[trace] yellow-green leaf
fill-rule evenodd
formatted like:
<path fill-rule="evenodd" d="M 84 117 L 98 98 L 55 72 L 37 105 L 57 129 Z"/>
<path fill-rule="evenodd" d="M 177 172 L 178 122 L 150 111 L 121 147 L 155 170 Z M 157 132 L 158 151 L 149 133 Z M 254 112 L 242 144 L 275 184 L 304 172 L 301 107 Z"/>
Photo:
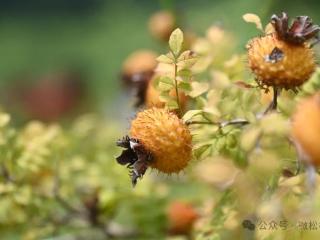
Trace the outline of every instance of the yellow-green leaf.
<path fill-rule="evenodd" d="M 261 133 L 261 130 L 258 128 L 250 128 L 252 129 L 248 129 L 246 132 L 245 131 L 241 137 L 241 146 L 244 150 L 248 151 L 254 148 Z"/>
<path fill-rule="evenodd" d="M 192 88 L 190 83 L 185 81 L 180 81 L 178 85 L 178 88 L 184 91 L 185 92 L 189 92 L 193 89 Z"/>
<path fill-rule="evenodd" d="M 169 41 L 169 45 L 172 52 L 177 56 L 178 56 L 181 50 L 183 42 L 183 32 L 178 28 L 172 32 Z"/>
<path fill-rule="evenodd" d="M 263 29 L 260 18 L 258 15 L 250 13 L 246 13 L 248 14 L 244 14 L 243 17 L 244 21 L 248 22 L 249 23 L 254 23 L 259 30 L 263 31 Z"/>
<path fill-rule="evenodd" d="M 173 59 L 172 59 L 167 55 L 160 55 L 157 59 L 157 61 L 162 63 L 171 64 L 174 62 Z"/>
<path fill-rule="evenodd" d="M 203 83 L 197 82 L 193 82 L 191 83 L 192 89 L 192 90 L 188 95 L 192 97 L 193 98 L 197 97 L 198 96 L 199 96 L 207 91 L 209 87 L 209 84 L 205 82 Z"/>
<path fill-rule="evenodd" d="M 202 114 L 202 110 L 190 110 L 184 114 L 183 118 L 182 118 L 184 122 L 186 122 L 190 120 L 195 116 L 201 114 Z"/>

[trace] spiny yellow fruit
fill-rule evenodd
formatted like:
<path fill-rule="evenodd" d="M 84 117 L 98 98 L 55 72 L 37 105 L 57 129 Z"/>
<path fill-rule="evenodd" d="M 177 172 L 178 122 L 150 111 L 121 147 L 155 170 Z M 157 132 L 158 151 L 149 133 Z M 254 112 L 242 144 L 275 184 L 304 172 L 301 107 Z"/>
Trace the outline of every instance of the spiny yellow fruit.
<path fill-rule="evenodd" d="M 153 159 L 149 166 L 165 173 L 175 173 L 179 172 L 187 166 L 192 156 L 192 145 L 191 140 L 192 140 L 190 132 L 187 126 L 174 114 L 165 109 L 151 108 L 138 113 L 136 118 L 131 122 L 130 136 L 140 142 L 146 150 L 150 152 Z"/>
<path fill-rule="evenodd" d="M 314 54 L 313 50 L 306 44 L 298 45 L 294 45 L 286 42 L 279 39 L 275 33 L 266 36 L 255 38 L 248 43 L 248 60 L 249 66 L 257 78 L 257 80 L 261 85 L 281 87 L 287 89 L 293 88 L 299 86 L 309 79 L 311 75 L 315 70 L 316 66 Z M 272 52 L 275 57 L 276 53 L 277 50 L 279 55 L 280 60 L 272 60 Z M 280 57 L 281 54 L 284 57 Z"/>
<path fill-rule="evenodd" d="M 317 25 L 313 25 L 310 18 L 303 16 L 296 18 L 291 27 L 288 26 L 288 16 L 283 12 L 281 17 L 273 15 L 270 22 L 274 25 L 275 32 L 250 40 L 247 45 L 248 55 L 248 64 L 250 68 L 255 75 L 256 79 L 260 86 L 270 86 L 288 89 L 293 89 L 299 86 L 309 79 L 312 73 L 315 71 L 316 65 L 314 53 L 308 40 L 315 38 L 320 29 Z"/>
<path fill-rule="evenodd" d="M 165 107 L 165 103 L 161 101 L 160 100 L 160 96 L 159 92 L 154 86 L 155 78 L 153 78 L 149 83 L 147 88 L 145 100 L 145 104 L 147 108 L 151 108 L 154 107 L 159 108 L 163 108 Z M 182 111 L 183 111 L 186 109 L 187 99 L 188 99 L 186 95 L 184 93 L 180 92 L 179 93 L 179 100 Z M 170 94 L 171 97 L 176 97 L 176 94 L 175 89 L 172 89 L 169 94 Z"/>
<path fill-rule="evenodd" d="M 293 117 L 292 128 L 292 134 L 294 139 L 297 144 L 303 151 L 307 156 L 307 160 L 312 164 L 316 166 L 320 166 L 320 149 L 319 145 L 320 141 L 320 92 L 312 97 L 307 98 L 299 104 Z"/>

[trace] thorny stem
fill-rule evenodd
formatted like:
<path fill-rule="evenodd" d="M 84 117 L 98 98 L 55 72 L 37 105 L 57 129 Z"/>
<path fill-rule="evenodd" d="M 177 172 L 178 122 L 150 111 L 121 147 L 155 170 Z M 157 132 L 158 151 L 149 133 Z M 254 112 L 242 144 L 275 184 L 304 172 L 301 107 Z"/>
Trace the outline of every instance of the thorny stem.
<path fill-rule="evenodd" d="M 280 92 L 280 89 L 276 87 L 273 87 L 273 98 L 270 104 L 264 112 L 264 114 L 266 114 L 270 112 L 271 111 L 277 110 L 278 102 L 278 96 Z"/>

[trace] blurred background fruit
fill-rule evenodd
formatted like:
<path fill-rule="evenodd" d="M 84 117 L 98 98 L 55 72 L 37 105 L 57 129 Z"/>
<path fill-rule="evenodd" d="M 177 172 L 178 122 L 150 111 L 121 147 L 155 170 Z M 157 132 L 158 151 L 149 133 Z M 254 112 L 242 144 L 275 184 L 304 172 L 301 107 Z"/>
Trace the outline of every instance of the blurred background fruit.
<path fill-rule="evenodd" d="M 157 65 L 157 60 L 156 62 L 157 54 L 150 50 L 137 50 L 128 56 L 125 60 L 122 67 L 122 76 L 123 86 L 128 89 L 135 99 L 135 105 L 140 106 L 145 103 L 146 93 L 149 83 L 154 73 L 154 71 Z"/>
<path fill-rule="evenodd" d="M 176 27 L 177 26 L 176 19 L 173 13 L 174 12 L 166 11 L 161 11 L 154 13 L 150 18 L 148 24 L 149 30 L 152 36 L 159 40 L 164 41 L 162 42 L 167 42 L 171 33 Z"/>
<path fill-rule="evenodd" d="M 302 159 L 309 163 L 319 167 L 320 161 L 320 149 L 317 145 L 320 139 L 320 92 L 318 94 L 303 100 L 299 104 L 295 113 L 293 116 L 292 131 L 293 136 L 295 140 L 301 155 Z"/>
<path fill-rule="evenodd" d="M 44 121 L 53 121 L 62 119 L 66 117 L 74 115 L 79 109 L 80 105 L 85 103 L 87 95 L 86 92 L 86 87 L 84 81 L 84 77 L 80 73 L 72 72 L 63 72 L 59 73 L 48 74 L 47 76 L 43 76 L 30 83 L 26 83 L 23 79 L 13 83 L 13 85 L 6 94 L 8 95 L 7 104 L 12 103 L 16 106 L 25 117 L 29 119 L 36 119 Z"/>
<path fill-rule="evenodd" d="M 167 210 L 167 215 L 169 222 L 169 230 L 170 234 L 177 235 L 189 235 L 192 230 L 193 226 L 195 222 L 199 217 L 199 215 L 194 207 L 190 204 L 183 201 L 175 201 L 170 203 Z"/>

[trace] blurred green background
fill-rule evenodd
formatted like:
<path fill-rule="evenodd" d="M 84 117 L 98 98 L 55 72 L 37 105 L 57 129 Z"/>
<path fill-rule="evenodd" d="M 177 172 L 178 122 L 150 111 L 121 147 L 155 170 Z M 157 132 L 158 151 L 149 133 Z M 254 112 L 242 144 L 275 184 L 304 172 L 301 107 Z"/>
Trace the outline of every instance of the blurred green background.
<path fill-rule="evenodd" d="M 268 0 L 264 1 L 254 0 L 183 0 L 167 1 L 133 0 L 112 1 L 106 0 L 44 0 L 40 1 L 32 0 L 0 0 L 0 7 L 1 16 L 0 27 L 1 34 L 0 41 L 0 77 L 1 85 L 4 86 L 18 78 L 23 81 L 30 81 L 22 76 L 27 75 L 35 76 L 69 69 L 78 69 L 84 74 L 89 94 L 90 106 L 94 109 L 106 111 L 117 102 L 120 88 L 119 79 L 122 63 L 126 56 L 135 50 L 141 48 L 149 48 L 159 52 L 164 51 L 166 46 L 152 39 L 147 27 L 147 21 L 152 14 L 161 9 L 174 9 L 178 12 L 183 24 L 182 28 L 188 28 L 199 34 L 203 34 L 210 24 L 219 22 L 236 34 L 239 39 L 238 51 L 243 51 L 246 41 L 252 36 L 256 34 L 256 29 L 242 21 L 241 17 L 244 13 L 251 12 L 258 14 L 265 24 L 272 13 L 284 10 L 292 16 L 305 14 L 311 16 L 315 22 L 319 22 L 318 7 L 320 3 L 316 0 L 301 1 L 297 0 L 285 1 Z"/>

